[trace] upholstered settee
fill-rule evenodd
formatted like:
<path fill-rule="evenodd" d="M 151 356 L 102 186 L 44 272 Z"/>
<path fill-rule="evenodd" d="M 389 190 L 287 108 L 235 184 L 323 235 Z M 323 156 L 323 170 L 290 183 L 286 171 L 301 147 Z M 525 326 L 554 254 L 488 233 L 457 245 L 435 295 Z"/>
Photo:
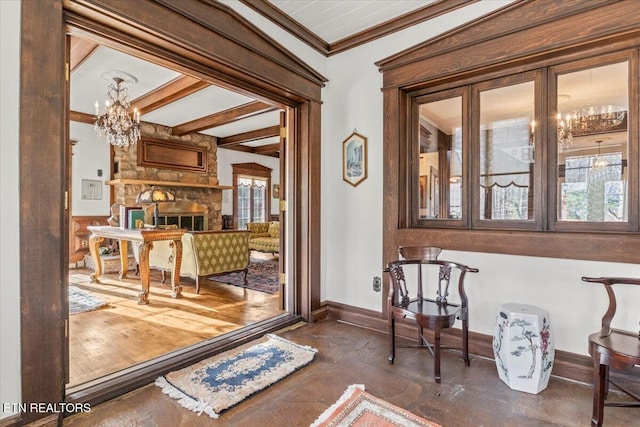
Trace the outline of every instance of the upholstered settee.
<path fill-rule="evenodd" d="M 185 233 L 182 238 L 183 251 L 180 272 L 180 276 L 189 277 L 195 280 L 196 293 L 199 293 L 200 278 L 218 274 L 240 271 L 244 271 L 244 280 L 246 285 L 246 277 L 250 258 L 249 243 L 249 232 L 245 230 L 225 230 L 223 231 L 212 231 L 190 232 Z M 164 271 L 172 271 L 173 263 L 172 249 L 169 241 L 159 241 L 153 243 L 153 248 L 149 254 L 149 267 Z"/>
<path fill-rule="evenodd" d="M 279 221 L 274 221 L 272 222 L 257 222 L 247 223 L 247 228 L 249 232 L 249 249 L 264 252 L 269 252 L 275 254 L 279 253 L 280 241 L 280 236 Z"/>

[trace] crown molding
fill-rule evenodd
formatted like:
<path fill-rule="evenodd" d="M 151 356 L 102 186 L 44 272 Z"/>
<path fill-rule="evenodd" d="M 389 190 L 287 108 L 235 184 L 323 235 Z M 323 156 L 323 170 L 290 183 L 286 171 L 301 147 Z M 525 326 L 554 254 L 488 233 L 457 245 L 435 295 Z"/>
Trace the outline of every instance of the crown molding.
<path fill-rule="evenodd" d="M 268 0 L 239 0 L 244 4 L 262 15 L 327 57 L 348 50 L 410 27 L 441 15 L 471 4 L 480 0 L 440 0 L 421 8 L 362 31 L 333 43 L 327 42 L 273 5 Z"/>

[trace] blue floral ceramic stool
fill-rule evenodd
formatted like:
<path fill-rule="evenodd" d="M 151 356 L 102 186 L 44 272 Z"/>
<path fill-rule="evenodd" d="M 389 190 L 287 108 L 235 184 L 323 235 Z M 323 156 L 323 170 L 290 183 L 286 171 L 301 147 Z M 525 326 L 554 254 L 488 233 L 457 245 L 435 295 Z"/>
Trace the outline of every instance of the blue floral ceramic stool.
<path fill-rule="evenodd" d="M 529 393 L 537 394 L 546 388 L 551 374 L 554 357 L 554 344 L 551 333 L 549 313 L 536 306 L 512 303 L 500 305 L 498 312 L 493 340 L 493 348 L 495 361 L 500 379 L 512 389 Z"/>

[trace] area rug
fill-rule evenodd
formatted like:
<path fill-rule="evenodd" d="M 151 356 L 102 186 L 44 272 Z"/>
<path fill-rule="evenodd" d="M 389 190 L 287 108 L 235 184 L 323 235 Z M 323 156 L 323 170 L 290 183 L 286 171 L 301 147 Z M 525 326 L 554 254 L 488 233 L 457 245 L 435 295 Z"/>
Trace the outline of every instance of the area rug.
<path fill-rule="evenodd" d="M 279 260 L 264 260 L 252 258 L 248 267 L 247 278 L 247 286 L 244 285 L 244 272 L 237 272 L 212 276 L 207 277 L 208 280 L 229 284 L 271 294 L 275 294 L 279 292 Z"/>
<path fill-rule="evenodd" d="M 272 334 L 267 334 L 266 340 L 246 348 L 234 349 L 209 358 L 189 367 L 168 374 L 155 380 L 155 384 L 160 387 L 164 393 L 178 400 L 178 403 L 184 407 L 200 414 L 204 412 L 212 418 L 218 418 L 221 412 L 237 404 L 246 398 L 266 388 L 313 361 L 317 353 L 316 349 L 291 342 Z"/>
<path fill-rule="evenodd" d="M 394 426 L 403 427 L 421 426 L 440 427 L 440 425 L 417 416 L 403 409 L 371 395 L 364 391 L 364 385 L 355 384 L 348 387 L 341 398 L 329 408 L 310 426 L 313 427 L 346 426 L 367 427 L 371 426 L 380 427 Z"/>
<path fill-rule="evenodd" d="M 95 310 L 108 305 L 108 302 L 104 301 L 97 297 L 96 297 L 89 292 L 73 286 L 68 286 L 69 300 L 69 314 L 72 315 Z"/>

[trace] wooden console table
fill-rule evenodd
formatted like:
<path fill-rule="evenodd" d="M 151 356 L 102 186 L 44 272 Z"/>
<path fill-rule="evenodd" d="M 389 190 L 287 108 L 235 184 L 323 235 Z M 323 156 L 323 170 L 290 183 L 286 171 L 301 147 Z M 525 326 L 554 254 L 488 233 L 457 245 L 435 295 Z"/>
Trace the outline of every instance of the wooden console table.
<path fill-rule="evenodd" d="M 141 287 L 138 304 L 149 304 L 148 298 L 150 285 L 149 253 L 153 247 L 153 241 L 172 240 L 174 261 L 172 275 L 172 297 L 177 298 L 181 297 L 180 274 L 182 251 L 182 243 L 181 239 L 186 230 L 180 229 L 123 229 L 118 227 L 104 226 L 90 226 L 86 228 L 92 233 L 89 242 L 89 248 L 95 264 L 95 272 L 90 277 L 93 283 L 100 283 L 99 279 L 102 273 L 102 266 L 98 250 L 100 244 L 105 238 L 116 239 L 120 241 L 120 256 L 121 262 L 120 279 L 126 278 L 128 267 L 128 241 L 141 243 L 139 255 L 139 260 Z"/>

